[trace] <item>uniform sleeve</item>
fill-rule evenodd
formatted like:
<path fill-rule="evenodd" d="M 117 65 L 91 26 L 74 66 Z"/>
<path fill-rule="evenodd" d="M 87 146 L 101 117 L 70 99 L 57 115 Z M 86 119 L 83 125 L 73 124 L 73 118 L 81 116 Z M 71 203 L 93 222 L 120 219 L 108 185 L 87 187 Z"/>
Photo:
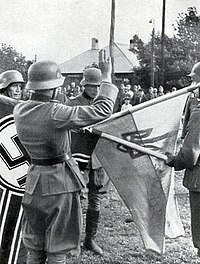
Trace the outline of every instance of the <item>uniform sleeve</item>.
<path fill-rule="evenodd" d="M 118 90 L 116 86 L 110 83 L 102 83 L 100 87 L 100 91 L 98 97 L 94 100 L 94 104 L 90 106 L 68 106 L 59 104 L 55 104 L 53 109 L 51 118 L 53 119 L 55 126 L 59 129 L 67 130 L 80 128 L 85 126 L 90 125 L 103 120 L 109 117 L 112 113 L 115 101 L 117 96 Z"/>
<path fill-rule="evenodd" d="M 3 95 L 0 95 L 0 103 L 3 103 L 1 104 L 12 106 L 14 108 L 19 102 L 23 102 L 21 100 L 17 100 Z"/>
<path fill-rule="evenodd" d="M 196 108 L 192 113 L 190 118 L 186 129 L 187 133 L 181 149 L 180 150 L 178 154 L 175 158 L 174 163 L 175 170 L 187 169 L 191 169 L 192 168 L 198 163 L 200 152 L 200 108 Z"/>

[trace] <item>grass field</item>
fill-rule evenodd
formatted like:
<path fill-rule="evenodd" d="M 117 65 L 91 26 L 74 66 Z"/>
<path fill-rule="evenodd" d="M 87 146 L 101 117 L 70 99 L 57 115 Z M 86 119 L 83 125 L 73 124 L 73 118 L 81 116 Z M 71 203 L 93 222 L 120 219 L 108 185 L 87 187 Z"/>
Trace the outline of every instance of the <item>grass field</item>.
<path fill-rule="evenodd" d="M 197 257 L 196 250 L 193 246 L 191 237 L 190 222 L 190 217 L 189 198 L 187 190 L 182 185 L 183 171 L 180 172 L 176 172 L 175 177 L 175 191 L 178 202 L 180 212 L 180 216 L 185 230 L 185 236 L 174 239 L 166 238 L 166 243 L 165 252 L 162 256 L 145 251 L 140 234 L 132 222 L 127 223 L 127 219 L 130 219 L 130 213 L 114 188 L 112 187 L 108 194 L 104 198 L 102 203 L 101 222 L 100 220 L 98 235 L 96 239 L 99 245 L 104 249 L 104 256 L 97 256 L 90 252 L 83 249 L 80 258 L 70 258 L 67 263 L 74 264 L 104 263 L 115 264 L 121 263 L 126 264 L 130 263 L 137 264 L 153 264 L 158 263 L 167 264 L 200 263 L 200 258 Z M 83 201 L 83 209 L 84 221 L 85 219 L 85 215 L 86 201 Z M 84 232 L 83 234 L 83 240 L 84 238 Z"/>

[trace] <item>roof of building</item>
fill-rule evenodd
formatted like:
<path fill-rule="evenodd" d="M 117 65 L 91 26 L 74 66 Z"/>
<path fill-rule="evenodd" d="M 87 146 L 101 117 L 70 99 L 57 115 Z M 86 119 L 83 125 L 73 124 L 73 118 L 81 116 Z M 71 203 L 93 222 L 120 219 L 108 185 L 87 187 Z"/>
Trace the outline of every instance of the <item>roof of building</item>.
<path fill-rule="evenodd" d="M 133 72 L 134 67 L 139 65 L 139 62 L 136 56 L 133 52 L 129 51 L 129 45 L 118 43 L 114 43 L 113 53 L 114 55 L 114 69 L 115 73 L 126 73 Z M 61 71 L 64 74 L 73 74 L 82 73 L 85 67 L 94 64 L 98 64 L 98 59 L 99 49 L 97 48 L 95 49 L 93 48 L 65 62 L 60 65 Z M 109 46 L 104 47 L 104 48 L 107 52 L 108 55 Z"/>

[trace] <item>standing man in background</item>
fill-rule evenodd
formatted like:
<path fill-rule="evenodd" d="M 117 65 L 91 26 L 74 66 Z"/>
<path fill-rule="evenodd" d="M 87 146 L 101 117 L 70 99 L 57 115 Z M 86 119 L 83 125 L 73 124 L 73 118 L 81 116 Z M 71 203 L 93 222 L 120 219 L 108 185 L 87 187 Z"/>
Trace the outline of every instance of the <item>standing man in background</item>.
<path fill-rule="evenodd" d="M 199 97 L 199 89 L 197 89 L 192 92 L 191 93 L 188 97 L 185 108 L 184 113 L 183 127 L 182 134 L 181 138 L 184 139 L 187 132 L 186 128 L 191 114 L 194 109 L 195 108 L 197 107 L 200 100 Z M 199 83 L 200 81 L 200 62 L 197 62 L 193 67 L 189 75 L 186 75 L 190 77 L 191 77 L 192 83 L 192 85 L 195 85 Z"/>
<path fill-rule="evenodd" d="M 97 165 L 94 157 L 92 156 L 88 163 L 87 168 L 83 168 L 88 190 L 88 206 L 86 216 L 86 235 L 84 243 L 85 248 L 92 251 L 96 254 L 102 255 L 103 251 L 97 244 L 94 239 L 95 239 L 97 232 L 100 215 L 100 207 L 102 196 L 107 190 L 109 184 L 109 180 L 104 170 L 101 166 Z M 65 104 L 72 106 L 86 106 L 93 105 L 94 99 L 98 96 L 99 92 L 99 88 L 102 80 L 102 75 L 100 69 L 93 67 L 84 70 L 83 74 L 83 78 L 80 84 L 84 87 L 84 91 L 76 97 L 68 100 Z M 95 142 L 91 142 L 93 141 L 92 135 L 88 137 L 88 135 L 77 131 L 76 132 L 72 132 L 72 154 L 75 150 L 73 146 L 80 146 L 84 144 L 84 151 L 89 152 L 89 150 Z M 82 165 L 79 163 L 80 167 Z"/>
<path fill-rule="evenodd" d="M 20 72 L 16 70 L 8 70 L 0 73 L 0 95 L 1 93 L 0 100 L 0 119 L 13 114 L 13 109 L 19 102 L 22 96 L 22 89 L 24 84 L 24 80 Z M 12 237 L 13 239 L 12 232 L 10 226 L 4 225 L 3 238 L 1 242 L 0 264 L 7 264 L 8 260 L 7 257 L 11 251 Z M 27 251 L 22 242 L 21 243 L 18 256 L 17 264 L 26 264 Z M 19 217 L 17 209 L 11 212 L 11 216 L 8 212 L 7 214 L 7 218 L 11 217 L 13 222 Z M 22 156 L 27 154 L 24 149 Z M 16 163 L 16 167 L 21 165 Z M 15 204 L 15 209 L 18 205 L 18 204 Z M 29 160 L 28 156 L 24 157 Z M 18 177 L 22 177 L 21 173 Z M 20 207 L 21 205 L 21 199 L 20 201 Z M 6 223 L 8 222 L 10 221 L 6 221 Z M 20 241 L 16 242 L 19 243 Z M 12 205 L 9 206 L 12 207 Z"/>

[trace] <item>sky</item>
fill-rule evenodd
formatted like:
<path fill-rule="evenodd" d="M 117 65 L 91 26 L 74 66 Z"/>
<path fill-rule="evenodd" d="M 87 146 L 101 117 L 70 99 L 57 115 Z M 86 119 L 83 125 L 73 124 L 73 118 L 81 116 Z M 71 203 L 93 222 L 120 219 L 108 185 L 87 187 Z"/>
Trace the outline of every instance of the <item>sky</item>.
<path fill-rule="evenodd" d="M 87 50 L 91 49 L 91 38 L 98 38 L 100 48 L 109 45 L 110 32 L 111 0 L 0 0 L 0 43 L 4 43 L 11 46 L 18 52 L 23 54 L 27 60 L 35 60 L 35 54 L 38 61 L 45 60 L 51 60 L 60 64 L 74 57 Z M 116 4 L 115 10 L 116 14 L 115 21 L 115 33 L 114 38 L 115 42 L 129 44 L 130 39 L 136 34 L 145 42 L 150 40 L 152 29 L 152 24 L 148 22 L 152 19 L 154 19 L 155 32 L 161 32 L 162 28 L 162 10 L 163 0 L 115 0 Z M 200 11 L 200 0 L 166 0 L 166 22 L 165 33 L 169 36 L 173 36 L 174 32 L 172 24 L 176 23 L 178 13 L 186 12 L 187 8 L 191 6 L 195 6 L 199 15 Z"/>

